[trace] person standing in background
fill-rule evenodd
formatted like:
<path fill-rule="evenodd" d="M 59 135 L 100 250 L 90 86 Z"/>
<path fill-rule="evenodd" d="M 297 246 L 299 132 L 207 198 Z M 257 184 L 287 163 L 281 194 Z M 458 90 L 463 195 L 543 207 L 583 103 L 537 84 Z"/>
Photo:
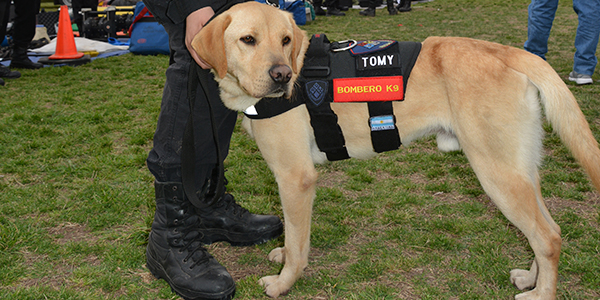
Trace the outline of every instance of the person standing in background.
<path fill-rule="evenodd" d="M 569 80 L 575 82 L 580 85 L 593 83 L 592 76 L 595 70 L 597 63 L 596 50 L 598 45 L 600 34 L 600 0 L 573 0 L 573 8 L 578 17 L 578 25 L 574 45 L 576 49 L 574 60 L 573 70 L 569 75 Z M 528 39 L 524 45 L 525 50 L 537 55 L 544 59 L 548 49 L 548 40 L 558 6 L 558 0 L 532 0 L 528 10 Z"/>
<path fill-rule="evenodd" d="M 376 13 L 377 1 L 375 0 L 370 0 L 369 3 L 369 7 L 363 11 L 359 12 L 360 15 L 365 16 L 375 17 Z M 394 0 L 386 0 L 387 9 L 390 15 L 397 15 L 398 11 L 394 6 L 395 3 Z"/>
<path fill-rule="evenodd" d="M 324 3 L 323 0 L 314 0 L 313 3 L 316 15 L 325 16 L 345 16 L 345 13 L 340 10 L 339 7 L 339 0 L 326 0 Z M 327 9 L 327 11 L 323 10 L 322 8 L 323 4 Z"/>
<path fill-rule="evenodd" d="M 37 21 L 36 15 L 39 13 L 41 0 L 14 0 L 15 14 L 12 33 L 13 45 L 10 68 L 38 69 L 44 66 L 39 63 L 32 62 L 27 55 L 27 50 L 30 43 L 35 36 Z M 0 0 L 0 37 L 5 37 L 10 14 L 10 10 L 11 0 Z M 0 67 L 0 77 L 9 78 L 20 78 L 20 72 L 11 71 L 5 67 Z"/>

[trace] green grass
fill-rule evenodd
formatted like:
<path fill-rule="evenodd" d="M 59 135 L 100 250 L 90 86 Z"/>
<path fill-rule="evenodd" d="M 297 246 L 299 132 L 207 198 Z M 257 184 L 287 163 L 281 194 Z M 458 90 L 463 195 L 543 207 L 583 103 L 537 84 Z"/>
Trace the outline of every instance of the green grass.
<path fill-rule="evenodd" d="M 153 179 L 145 165 L 157 119 L 168 56 L 124 56 L 97 60 L 84 66 L 23 71 L 23 77 L 0 88 L 0 265 L 0 299 L 177 299 L 163 280 L 154 280 L 145 267 L 145 245 L 154 210 Z M 484 193 L 462 153 L 437 153 L 434 139 L 427 139 L 368 161 L 352 160 L 322 165 L 313 218 L 310 265 L 285 299 L 508 299 L 520 292 L 510 284 L 508 272 L 514 268 L 529 268 L 533 255 L 524 236 L 501 215 Z M 303 27 L 309 34 L 326 33 L 330 40 L 388 38 L 398 40 L 422 41 L 429 36 L 465 36 L 521 47 L 526 38 L 528 1 L 462 0 L 439 0 L 413 6 L 413 12 L 392 16 L 379 9 L 375 18 L 360 17 L 357 10 L 350 10 L 346 17 L 322 17 Z M 558 284 L 559 299 L 600 299 L 600 196 L 547 123 L 542 173 L 542 192 L 553 215 L 564 232 Z M 253 142 L 238 126 L 227 162 L 229 189 L 244 206 L 256 212 L 282 215 L 276 183 Z M 265 259 L 271 248 L 283 245 L 283 237 L 260 246 L 236 248 L 220 243 L 208 247 L 237 280 L 239 299 L 265 299 L 258 278 L 278 273 L 282 267 Z M 571 71 L 577 20 L 569 2 L 561 2 L 552 33 L 547 59 L 564 80 Z M 596 136 L 600 140 L 600 84 L 577 86 L 568 82 Z M 600 82 L 597 72 L 592 78 Z"/>

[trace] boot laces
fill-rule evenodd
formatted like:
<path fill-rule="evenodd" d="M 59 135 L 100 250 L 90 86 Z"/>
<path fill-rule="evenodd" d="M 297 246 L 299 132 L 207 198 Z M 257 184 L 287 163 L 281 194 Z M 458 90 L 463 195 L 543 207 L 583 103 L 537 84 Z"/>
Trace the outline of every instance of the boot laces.
<path fill-rule="evenodd" d="M 245 216 L 244 215 L 249 213 L 249 211 L 237 203 L 232 195 L 228 193 L 225 193 L 221 200 L 222 204 L 220 205 L 224 205 L 226 211 L 232 211 L 233 215 L 241 217 Z"/>
<path fill-rule="evenodd" d="M 197 229 L 200 228 L 201 220 L 194 212 L 191 203 L 186 203 L 181 207 L 184 211 L 184 217 L 178 230 L 182 233 L 183 237 L 181 239 L 183 242 L 183 246 L 178 250 L 182 253 L 185 249 L 188 253 L 182 261 L 187 262 L 191 258 L 194 262 L 190 267 L 190 269 L 208 262 L 211 257 L 212 257 L 202 245 L 201 241 L 204 234 Z"/>

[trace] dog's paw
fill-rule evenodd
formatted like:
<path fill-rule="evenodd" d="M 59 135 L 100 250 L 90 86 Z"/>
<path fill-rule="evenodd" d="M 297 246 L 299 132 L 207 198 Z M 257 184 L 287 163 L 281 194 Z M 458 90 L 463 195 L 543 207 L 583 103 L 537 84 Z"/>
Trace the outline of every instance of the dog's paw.
<path fill-rule="evenodd" d="M 268 259 L 269 261 L 283 264 L 285 263 L 285 249 L 284 247 L 281 247 L 273 249 L 270 253 L 269 252 Z"/>
<path fill-rule="evenodd" d="M 513 284 L 520 290 L 530 289 L 535 287 L 537 277 L 535 273 L 527 270 L 517 269 L 513 269 L 515 270 L 510 271 L 510 279 L 512 284 Z"/>
<path fill-rule="evenodd" d="M 539 292 L 539 291 L 535 289 L 533 290 L 519 294 L 515 296 L 515 300 L 538 300 L 555 299 L 555 295 Z"/>
<path fill-rule="evenodd" d="M 289 287 L 282 287 L 282 283 L 280 282 L 279 281 L 279 275 L 274 275 L 270 276 L 267 276 L 260 279 L 258 283 L 265 288 L 265 292 L 269 297 L 276 298 L 281 295 L 284 295 L 288 293 L 289 289 Z"/>

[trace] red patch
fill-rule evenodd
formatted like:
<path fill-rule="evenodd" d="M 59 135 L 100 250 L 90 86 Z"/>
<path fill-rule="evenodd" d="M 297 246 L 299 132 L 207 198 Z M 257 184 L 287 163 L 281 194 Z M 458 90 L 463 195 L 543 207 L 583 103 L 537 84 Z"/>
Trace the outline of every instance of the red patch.
<path fill-rule="evenodd" d="M 384 77 L 370 77 L 348 78 L 341 78 L 333 79 L 333 86 L 334 102 L 358 102 L 381 101 L 390 101 L 403 100 L 403 76 L 386 76 Z"/>

